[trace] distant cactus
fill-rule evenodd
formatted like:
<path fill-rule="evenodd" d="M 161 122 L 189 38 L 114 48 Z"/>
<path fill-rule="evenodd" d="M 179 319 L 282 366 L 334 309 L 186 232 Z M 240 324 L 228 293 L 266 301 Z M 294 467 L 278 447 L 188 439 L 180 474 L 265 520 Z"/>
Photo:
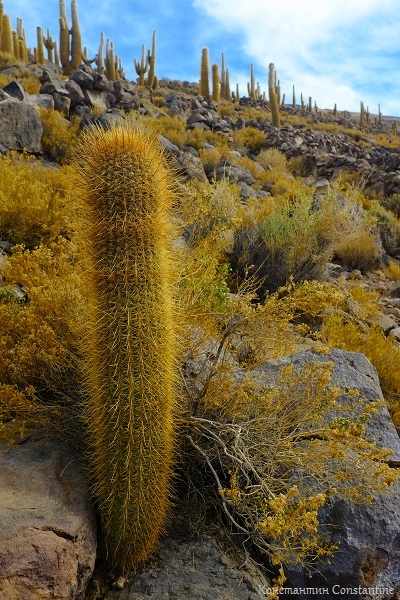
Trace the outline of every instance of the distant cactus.
<path fill-rule="evenodd" d="M 205 98 L 206 100 L 210 100 L 209 77 L 209 52 L 207 47 L 202 48 L 200 75 L 199 94 Z"/>
<path fill-rule="evenodd" d="M 160 143 L 155 135 L 119 127 L 106 131 L 97 129 L 83 135 L 76 161 L 85 222 L 82 232 L 86 279 L 85 287 L 89 295 L 90 315 L 83 348 L 88 395 L 86 417 L 89 440 L 88 461 L 100 514 L 107 559 L 113 569 L 122 572 L 143 561 L 154 548 L 164 527 L 170 504 L 169 500 L 174 451 L 174 430 L 173 415 L 175 396 L 177 345 L 173 292 L 175 272 L 171 255 L 172 227 L 170 219 L 174 184 Z"/>
<path fill-rule="evenodd" d="M 105 65 L 106 75 L 109 80 L 112 81 L 116 80 L 115 57 L 114 50 L 114 46 L 112 42 L 107 38 L 106 45 L 106 52 Z"/>
<path fill-rule="evenodd" d="M 225 60 L 224 53 L 222 53 L 221 62 L 221 80 L 220 95 L 222 99 L 226 99 L 225 81 L 226 77 L 225 64 Z"/>
<path fill-rule="evenodd" d="M 52 38 L 50 34 L 50 30 L 48 28 L 47 30 L 47 37 L 43 38 L 43 42 L 48 54 L 48 60 L 49 62 L 53 62 L 53 51 L 55 48 L 56 43 L 55 42 Z"/>
<path fill-rule="evenodd" d="M 269 98 L 269 102 L 271 113 L 272 121 L 275 126 L 279 128 L 280 126 L 280 117 L 279 106 L 276 91 L 276 83 L 275 79 L 276 75 L 274 64 L 270 62 L 269 69 L 268 86 Z"/>
<path fill-rule="evenodd" d="M 3 12 L 2 17 L 1 43 L 0 50 L 9 54 L 13 55 L 13 45 L 12 34 L 11 23 L 9 15 Z"/>
<path fill-rule="evenodd" d="M 59 48 L 61 64 L 64 72 L 64 74 L 70 74 L 78 69 L 82 61 L 83 52 L 82 51 L 82 45 L 77 5 L 77 0 L 71 0 L 71 19 L 72 23 L 71 32 L 69 29 L 65 4 L 65 0 L 59 0 L 59 4 L 60 16 L 59 20 L 60 28 L 60 48 Z"/>
<path fill-rule="evenodd" d="M 153 33 L 152 44 L 152 50 L 150 55 L 149 53 L 149 68 L 147 80 L 147 85 L 152 88 L 153 86 L 155 74 L 156 54 L 156 31 L 155 29 Z"/>
<path fill-rule="evenodd" d="M 254 66 L 255 65 L 251 64 L 250 71 L 250 81 L 248 84 L 248 94 L 250 98 L 255 99 L 256 97 L 255 79 L 254 74 Z"/>
<path fill-rule="evenodd" d="M 220 100 L 220 91 L 221 81 L 219 75 L 219 69 L 217 64 L 213 64 L 212 67 L 212 99 L 217 102 L 221 101 Z"/>
<path fill-rule="evenodd" d="M 145 45 L 143 43 L 142 48 L 142 54 L 140 63 L 134 58 L 134 64 L 136 72 L 139 78 L 138 85 L 143 87 L 145 83 L 145 73 L 149 70 L 150 66 L 150 57 L 149 53 L 146 57 L 145 49 Z"/>
<path fill-rule="evenodd" d="M 293 84 L 292 104 L 292 108 L 295 109 L 296 109 L 296 98 L 295 91 L 295 87 Z"/>
<path fill-rule="evenodd" d="M 360 105 L 360 127 L 364 127 L 365 123 L 365 117 L 364 104 L 361 100 Z"/>
<path fill-rule="evenodd" d="M 40 65 L 44 64 L 46 59 L 45 60 L 44 47 L 44 37 L 43 28 L 41 27 L 37 27 L 37 63 Z"/>

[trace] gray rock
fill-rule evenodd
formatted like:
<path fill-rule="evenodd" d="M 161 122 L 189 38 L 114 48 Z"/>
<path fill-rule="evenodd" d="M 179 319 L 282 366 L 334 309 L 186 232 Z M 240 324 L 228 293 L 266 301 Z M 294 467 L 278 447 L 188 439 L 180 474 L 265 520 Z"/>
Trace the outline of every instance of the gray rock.
<path fill-rule="evenodd" d="M 200 158 L 195 156 L 189 151 L 182 151 L 176 161 L 175 167 L 179 170 L 180 175 L 184 182 L 185 181 L 195 179 L 202 182 L 207 182 L 208 180 L 204 170 L 203 164 Z"/>
<path fill-rule="evenodd" d="M 251 185 L 255 183 L 255 180 L 249 170 L 241 166 L 232 164 L 227 161 L 222 161 L 217 165 L 216 172 L 216 179 L 219 180 L 226 178 L 232 182 L 243 182 L 247 184 L 247 185 Z"/>
<path fill-rule="evenodd" d="M 16 81 L 13 81 L 8 84 L 2 88 L 3 90 L 4 91 L 12 97 L 17 99 L 21 101 L 25 101 L 29 100 L 29 96 L 25 91 L 21 84 Z"/>
<path fill-rule="evenodd" d="M 256 198 L 258 197 L 256 191 L 252 189 L 249 185 L 242 181 L 238 182 L 238 184 L 240 190 L 240 197 L 246 200 L 252 198 Z"/>
<path fill-rule="evenodd" d="M 68 118 L 70 111 L 71 103 L 71 99 L 65 95 L 57 92 L 53 92 L 54 107 L 55 109 L 67 118 Z"/>
<path fill-rule="evenodd" d="M 400 327 L 396 327 L 389 332 L 389 336 L 392 337 L 399 342 L 400 342 Z"/>
<path fill-rule="evenodd" d="M 256 566 L 249 561 L 233 559 L 220 550 L 212 537 L 203 535 L 192 539 L 181 525 L 175 525 L 171 535 L 162 541 L 159 549 L 153 556 L 154 566 L 140 573 L 122 590 L 110 591 L 105 600 L 146 600 L 151 597 L 157 600 L 225 600 L 260 600 L 260 591 L 270 587 L 270 583 Z"/>
<path fill-rule="evenodd" d="M 71 79 L 66 82 L 65 87 L 69 94 L 71 101 L 71 107 L 75 107 L 75 106 L 84 102 L 84 94 L 81 88 L 77 82 Z"/>
<path fill-rule="evenodd" d="M 396 298 L 400 298 L 400 282 L 398 281 L 392 281 L 387 284 L 388 289 L 388 292 L 390 296 Z"/>
<path fill-rule="evenodd" d="M 6 599 L 41 600 L 45 598 L 59 598 L 65 600 L 82 600 L 93 571 L 96 553 L 96 523 L 84 473 L 77 457 L 65 443 L 55 440 L 47 442 L 32 438 L 19 445 L 12 447 L 0 445 L 0 597 Z"/>
<path fill-rule="evenodd" d="M 172 143 L 166 138 L 164 136 L 158 135 L 159 139 L 164 148 L 167 152 L 169 154 L 175 155 L 175 156 L 179 157 L 181 153 L 178 147 Z"/>
<path fill-rule="evenodd" d="M 93 86 L 93 76 L 89 73 L 81 69 L 77 69 L 70 77 L 70 80 L 74 81 L 84 90 L 91 90 Z"/>
<path fill-rule="evenodd" d="M 30 101 L 34 106 L 40 108 L 38 107 L 49 109 L 54 109 L 54 103 L 53 96 L 50 94 L 31 94 L 29 95 Z"/>
<path fill-rule="evenodd" d="M 91 107 L 104 114 L 110 107 L 108 100 L 109 93 L 107 91 L 103 91 L 84 89 L 84 95 L 85 103 Z"/>
<path fill-rule="evenodd" d="M 21 101 L 12 99 L 7 99 L 0 103 L 0 144 L 11 150 L 21 150 L 25 149 L 29 152 L 34 153 L 41 153 L 42 149 L 41 144 L 41 138 L 43 129 L 38 110 L 31 105 Z"/>
<path fill-rule="evenodd" d="M 331 590 L 333 585 L 346 586 L 383 587 L 400 589 L 400 482 L 396 483 L 391 494 L 377 494 L 373 505 L 357 506 L 342 499 L 334 500 L 321 511 L 322 522 L 334 525 L 333 534 L 333 541 L 340 543 L 340 549 L 330 560 L 330 565 L 317 565 L 316 570 L 310 578 L 306 570 L 299 567 L 287 569 L 288 583 L 289 587 L 326 587 Z M 376 370 L 362 354 L 333 349 L 327 356 L 309 350 L 281 360 L 264 363 L 255 371 L 272 386 L 276 380 L 281 367 L 291 364 L 298 370 L 311 362 L 322 362 L 333 361 L 334 365 L 331 382 L 344 389 L 358 389 L 361 396 L 371 401 L 383 398 Z M 400 460 L 400 440 L 386 407 L 381 407 L 371 418 L 367 425 L 367 431 L 379 447 L 391 448 L 394 453 L 391 458 L 394 464 L 398 464 Z M 325 596 L 333 599 L 338 596 L 333 592 Z"/>

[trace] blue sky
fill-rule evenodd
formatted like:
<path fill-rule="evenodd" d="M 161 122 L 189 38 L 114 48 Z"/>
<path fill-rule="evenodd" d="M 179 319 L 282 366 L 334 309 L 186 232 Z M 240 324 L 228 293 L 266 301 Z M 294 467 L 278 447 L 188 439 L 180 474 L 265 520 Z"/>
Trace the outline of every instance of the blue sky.
<path fill-rule="evenodd" d="M 382 114 L 400 117 L 400 0 L 289 0 L 187 0 L 77 0 L 83 41 L 92 58 L 98 49 L 101 31 L 114 42 L 116 53 L 121 57 L 127 77 L 135 80 L 133 59 L 140 59 L 142 43 L 151 48 L 152 30 L 157 29 L 157 58 L 156 71 L 159 77 L 195 81 L 199 78 L 201 50 L 206 45 L 210 51 L 210 63 L 220 64 L 223 51 L 232 89 L 238 82 L 240 94 L 245 96 L 250 75 L 250 65 L 254 63 L 255 77 L 262 91 L 267 90 L 268 64 L 273 61 L 288 103 L 292 98 L 292 86 L 295 85 L 297 101 L 301 91 L 305 99 L 311 96 L 320 108 L 332 108 L 336 102 L 339 110 L 359 111 L 360 100 L 375 114 L 380 103 Z M 53 38 L 58 39 L 58 0 L 3 0 L 4 10 L 10 15 L 14 29 L 17 17 L 22 17 L 30 47 L 36 45 L 36 26 L 49 27 Z M 71 2 L 66 0 L 68 16 Z"/>

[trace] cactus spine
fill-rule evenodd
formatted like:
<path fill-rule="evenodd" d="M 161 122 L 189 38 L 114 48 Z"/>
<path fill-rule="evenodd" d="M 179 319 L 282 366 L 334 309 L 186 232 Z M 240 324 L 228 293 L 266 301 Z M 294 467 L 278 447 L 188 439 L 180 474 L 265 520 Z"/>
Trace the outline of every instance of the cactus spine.
<path fill-rule="evenodd" d="M 90 322 L 83 348 L 86 364 L 86 379 L 89 396 L 86 417 L 90 443 L 88 457 L 100 512 L 105 545 L 111 567 L 123 572 L 146 558 L 156 545 L 164 526 L 168 509 L 174 449 L 174 427 L 173 418 L 177 344 L 175 328 L 173 289 L 175 278 L 170 245 L 173 231 L 169 216 L 173 200 L 173 181 L 157 136 L 117 126 L 107 132 L 98 128 L 84 135 L 76 159 L 84 217 L 84 232 L 85 288 L 89 290 Z"/>
<path fill-rule="evenodd" d="M 280 116 L 278 100 L 276 90 L 276 74 L 274 64 L 270 62 L 269 68 L 268 87 L 269 97 L 269 101 L 272 119 L 274 125 L 279 128 L 280 126 Z"/>

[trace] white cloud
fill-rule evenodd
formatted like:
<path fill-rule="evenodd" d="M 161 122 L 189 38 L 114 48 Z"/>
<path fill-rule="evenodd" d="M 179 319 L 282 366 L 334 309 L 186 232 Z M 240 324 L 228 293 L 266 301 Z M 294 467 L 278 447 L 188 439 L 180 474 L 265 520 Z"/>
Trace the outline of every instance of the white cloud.
<path fill-rule="evenodd" d="M 266 79 L 269 62 L 274 62 L 286 93 L 290 91 L 293 84 L 304 93 L 315 97 L 319 106 L 330 106 L 336 102 L 342 106 L 348 104 L 349 110 L 358 110 L 360 100 L 377 104 L 378 95 L 383 93 L 388 69 L 394 79 L 394 62 L 390 55 L 398 52 L 397 63 L 399 65 L 398 36 L 400 21 L 398 14 L 398 0 L 332 0 L 300 2 L 296 0 L 286 0 L 280 3 L 270 0 L 212 0 L 194 0 L 193 4 L 199 11 L 218 24 L 221 29 L 229 32 L 237 37 L 238 43 L 261 74 Z M 393 101 L 388 101 L 388 109 L 394 110 L 397 104 Z M 380 102 L 385 105 L 385 98 L 381 96 Z"/>

